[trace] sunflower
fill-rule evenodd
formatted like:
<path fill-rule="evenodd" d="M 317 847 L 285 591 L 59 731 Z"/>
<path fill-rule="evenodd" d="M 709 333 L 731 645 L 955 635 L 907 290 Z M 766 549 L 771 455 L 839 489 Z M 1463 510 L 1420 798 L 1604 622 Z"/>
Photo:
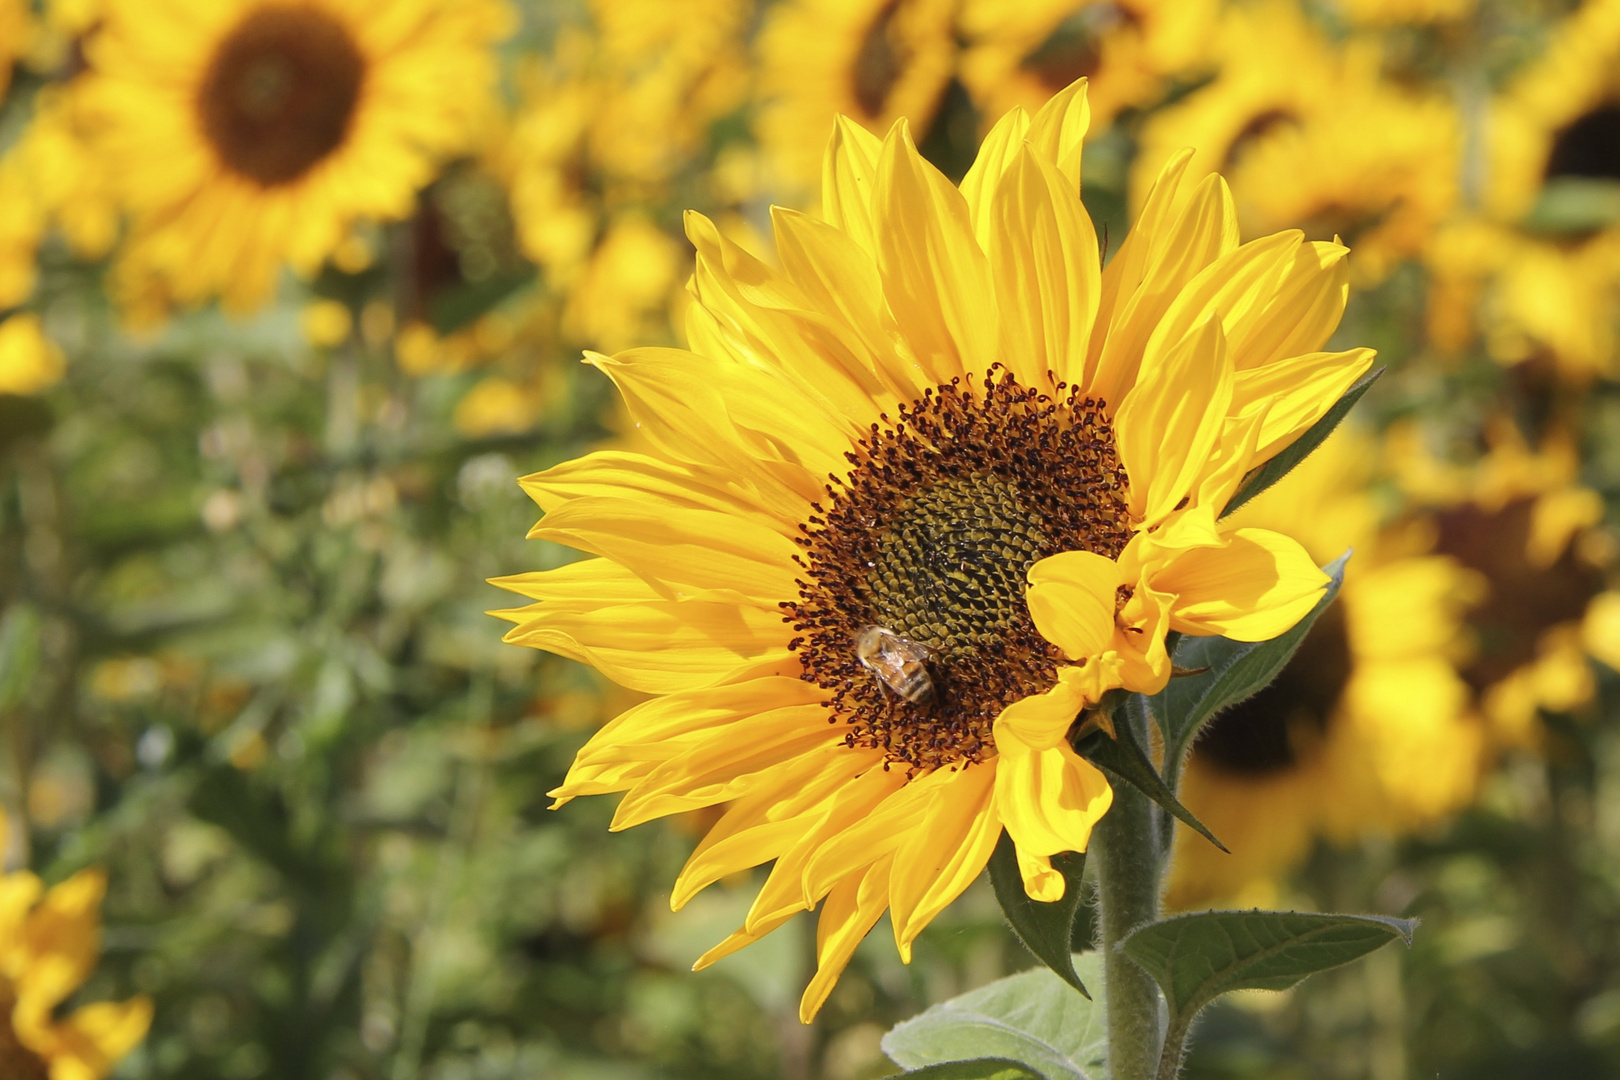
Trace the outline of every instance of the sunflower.
<path fill-rule="evenodd" d="M 577 658 L 651 699 L 613 719 L 584 746 L 554 798 L 623 791 L 615 830 L 679 811 L 729 804 L 679 875 L 671 900 L 677 909 L 718 878 L 775 860 L 743 927 L 698 961 L 707 966 L 819 903 L 818 969 L 800 1005 L 809 1020 L 857 945 L 887 908 L 904 959 L 919 931 L 979 874 L 1004 828 L 1014 842 L 1028 895 L 1053 901 L 1065 888 L 1049 857 L 1082 849 L 1113 795 L 1102 775 L 1072 751 L 1065 736 L 1080 712 L 1113 687 L 1155 692 L 1170 678 L 1167 631 L 1263 640 L 1294 624 L 1316 602 L 1327 579 L 1297 542 L 1270 531 L 1219 526 L 1215 519 L 1244 474 L 1304 432 L 1371 363 L 1371 351 L 1317 352 L 1343 313 L 1346 248 L 1283 233 L 1239 246 L 1230 198 L 1218 176 L 1184 187 L 1185 156 L 1168 166 L 1133 232 L 1105 271 L 1078 188 L 1087 112 L 1083 80 L 1031 115 L 1017 108 L 995 125 L 960 190 L 920 157 L 903 120 L 881 140 L 841 117 L 827 153 L 823 220 L 779 208 L 772 214 L 780 271 L 746 254 L 699 214 L 686 219 L 697 254 L 685 349 L 641 349 L 588 359 L 614 381 L 651 452 L 600 451 L 522 481 L 546 515 L 531 533 L 599 557 L 496 582 L 535 603 L 497 614 L 516 624 L 505 640 Z"/>
<path fill-rule="evenodd" d="M 1468 18 L 1474 11 L 1477 0 L 1336 0 L 1336 5 L 1352 23 L 1363 26 L 1379 27 L 1449 23 Z"/>
<path fill-rule="evenodd" d="M 99 950 L 98 909 L 106 887 L 105 877 L 97 870 L 85 870 L 46 891 L 38 877 L 26 870 L 0 876 L 0 1006 L 10 1021 L 0 1023 L 0 1075 L 17 1080 L 98 1080 L 144 1038 L 152 1016 L 151 1001 L 142 995 L 123 1003 L 95 1002 L 58 1017 L 57 1008 L 81 985 L 93 969 Z"/>
<path fill-rule="evenodd" d="M 38 316 L 30 312 L 18 312 L 0 321 L 0 394 L 30 395 L 43 391 L 59 381 L 65 370 L 65 356 L 61 348 L 46 336 Z"/>
<path fill-rule="evenodd" d="M 1133 200 L 1139 206 L 1164 161 L 1185 146 L 1196 147 L 1195 171 L 1220 171 L 1230 179 L 1244 228 L 1259 232 L 1294 226 L 1321 237 L 1349 236 L 1357 246 L 1357 279 L 1365 284 L 1380 281 L 1402 260 L 1419 254 L 1455 203 L 1461 137 L 1455 110 L 1445 98 L 1401 88 L 1381 77 L 1379 47 L 1370 40 L 1353 40 L 1341 46 L 1326 41 L 1291 0 L 1271 0 L 1228 9 L 1214 47 L 1220 66 L 1214 81 L 1152 116 L 1144 126 L 1132 178 Z"/>
<path fill-rule="evenodd" d="M 88 45 L 92 84 L 87 89 L 99 143 L 133 223 L 115 278 L 115 289 L 138 314 L 171 302 L 194 304 L 220 294 L 230 309 L 248 310 L 268 298 L 283 262 L 305 277 L 315 272 L 358 219 L 395 219 L 411 213 L 416 193 L 444 158 L 467 149 L 490 106 L 496 63 L 490 46 L 506 31 L 511 13 L 500 0 L 186 0 L 157 5 L 135 0 L 108 0 L 104 25 Z"/>
<path fill-rule="evenodd" d="M 953 33 L 953 0 L 787 0 L 771 9 L 759 34 L 759 92 L 762 102 L 756 128 L 765 156 L 778 180 L 793 192 L 813 192 L 820 173 L 822 150 L 836 116 L 845 115 L 875 134 L 889 129 L 895 120 L 904 116 L 921 132 L 931 125 L 952 75 L 957 51 Z"/>
<path fill-rule="evenodd" d="M 1218 6 L 1210 0 L 1135 0 L 1123 4 L 1108 0 L 1038 0 L 1013 6 L 994 0 L 966 0 L 959 18 L 965 44 L 960 63 L 960 78 L 983 114 L 996 117 L 1015 106 L 1036 107 L 1057 89 L 1082 76 L 1089 78 L 1094 127 L 1105 128 L 1122 109 L 1152 105 L 1165 91 L 1167 78 L 1193 68 L 1205 58 Z"/>
<path fill-rule="evenodd" d="M 1406 554 L 1398 536 L 1381 536 L 1368 463 L 1378 456 L 1370 440 L 1344 431 L 1336 435 L 1285 480 L 1233 515 L 1236 522 L 1286 530 L 1322 561 L 1353 546 L 1340 598 L 1318 620 L 1290 664 L 1272 685 L 1212 721 L 1193 750 L 1180 797 L 1231 848 L 1229 856 L 1179 833 L 1167 896 L 1169 905 L 1183 909 L 1218 902 L 1274 904 L 1278 876 L 1300 863 L 1316 835 L 1344 844 L 1371 833 L 1406 831 L 1438 820 L 1472 798 L 1485 741 L 1454 659 L 1462 644 L 1462 606 L 1478 589 L 1469 574 L 1448 557 Z"/>
<path fill-rule="evenodd" d="M 1404 467 L 1399 477 L 1410 499 L 1422 508 L 1413 527 L 1433 552 L 1449 557 L 1477 573 L 1486 585 L 1482 601 L 1468 614 L 1475 649 L 1461 673 L 1478 696 L 1495 742 L 1510 746 L 1534 744 L 1541 733 L 1536 721 L 1541 711 L 1574 712 L 1590 704 L 1596 691 L 1587 655 L 1616 656 L 1612 644 L 1604 640 L 1612 594 L 1605 592 L 1605 568 L 1612 559 L 1612 538 L 1600 528 L 1605 509 L 1600 494 L 1579 484 L 1580 456 L 1572 440 L 1555 429 L 1533 450 L 1512 422 L 1498 416 L 1485 429 L 1490 451 L 1473 466 L 1456 466 L 1434 460 L 1412 428 L 1397 431 L 1393 458 Z"/>
<path fill-rule="evenodd" d="M 1532 209 L 1548 181 L 1579 179 L 1620 180 L 1620 157 L 1615 148 L 1620 126 L 1620 0 L 1589 0 L 1554 29 L 1543 54 L 1515 77 L 1489 107 L 1483 142 L 1489 165 L 1483 199 L 1488 213 L 1498 220 L 1516 222 Z"/>

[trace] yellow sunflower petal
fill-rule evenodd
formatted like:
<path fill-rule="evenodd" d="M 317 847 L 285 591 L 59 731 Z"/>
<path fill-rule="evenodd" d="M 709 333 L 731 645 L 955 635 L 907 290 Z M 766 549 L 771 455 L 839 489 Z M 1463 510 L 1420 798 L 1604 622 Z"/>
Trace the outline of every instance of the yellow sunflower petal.
<path fill-rule="evenodd" d="M 1028 114 L 1021 108 L 1014 108 L 1001 117 L 986 135 L 980 146 L 975 158 L 960 186 L 979 245 L 984 251 L 990 251 L 994 228 L 992 202 L 1004 175 L 1023 150 L 1030 123 Z"/>
<path fill-rule="evenodd" d="M 1050 749 L 1002 756 L 998 761 L 996 784 L 996 805 L 1006 830 L 1021 851 L 1031 856 L 1048 856 L 1062 852 L 1086 850 L 1092 828 L 1112 804 L 1112 790 L 1099 770 L 1075 754 L 1065 741 Z"/>
<path fill-rule="evenodd" d="M 1130 479 L 1129 504 L 1131 515 L 1148 529 L 1162 521 L 1187 498 L 1206 469 L 1225 422 L 1232 397 L 1234 377 L 1219 319 L 1212 315 L 1162 354 L 1145 357 L 1140 379 L 1120 407 L 1114 422 L 1120 458 Z"/>
<path fill-rule="evenodd" d="M 1024 386 L 1041 386 L 1052 372 L 1058 380 L 1083 385 L 1088 381 L 1085 364 L 1100 294 L 1100 265 L 1094 228 L 1075 188 L 1068 186 L 1056 168 L 1026 147 L 1018 154 L 996 190 L 991 211 L 989 251 L 1006 350 L 1002 360 Z"/>
<path fill-rule="evenodd" d="M 1218 258 L 1237 247 L 1238 229 L 1230 193 L 1218 175 L 1207 176 L 1179 209 L 1172 209 L 1176 197 L 1175 184 L 1185 166 L 1185 158 L 1177 158 L 1167 165 L 1126 245 L 1141 240 L 1126 266 L 1112 277 L 1104 271 L 1102 310 L 1109 319 L 1090 392 L 1116 408 L 1137 381 L 1145 347 L 1172 302 L 1195 277 Z M 1114 264 L 1126 259 L 1127 251 L 1123 246 Z"/>
<path fill-rule="evenodd" d="M 1113 560 L 1091 552 L 1069 551 L 1044 558 L 1035 563 L 1028 572 L 1029 588 L 1026 599 L 1031 617 L 1043 637 L 1059 647 L 1070 661 L 1102 654 L 1112 640 L 1114 628 L 1115 594 L 1120 581 L 1120 568 Z"/>
<path fill-rule="evenodd" d="M 873 204 L 877 191 L 878 165 L 883 142 L 857 123 L 844 116 L 838 116 L 824 159 L 822 193 L 822 217 L 831 225 L 845 233 L 865 250 L 875 255 L 878 249 Z"/>
<path fill-rule="evenodd" d="M 1303 235 L 1296 231 L 1279 233 L 1251 241 L 1215 259 L 1185 286 L 1166 309 L 1144 348 L 1147 355 L 1158 353 L 1185 337 L 1194 327 L 1213 316 L 1221 322 L 1223 337 L 1229 340 L 1239 331 L 1248 331 L 1257 324 L 1267 325 L 1278 320 L 1262 318 L 1267 302 L 1274 297 L 1278 281 L 1294 261 L 1294 252 L 1302 245 Z"/>
<path fill-rule="evenodd" d="M 823 1004 L 859 943 L 878 921 L 886 908 L 891 859 L 885 858 L 876 862 L 860 878 L 844 881 L 830 893 L 817 922 L 817 971 L 810 981 L 801 999 L 799 1014 L 801 1022 L 810 1023 Z"/>
<path fill-rule="evenodd" d="M 1049 855 L 1030 855 L 1023 850 L 1015 848 L 1016 858 L 1025 892 L 1032 899 L 1042 902 L 1054 902 L 1063 898 L 1066 891 L 1066 880 L 1060 872 L 1052 868 Z"/>
<path fill-rule="evenodd" d="M 1055 166 L 1066 180 L 1070 191 L 1078 193 L 1081 182 L 1083 145 L 1090 128 L 1091 116 L 1088 79 L 1079 78 L 1050 98 L 1039 108 L 1030 122 L 1028 140 L 1040 155 Z"/>
<path fill-rule="evenodd" d="M 936 792 L 920 826 L 907 837 L 895 854 L 889 885 L 889 905 L 897 944 L 903 959 L 909 960 L 910 945 L 924 927 L 975 880 L 986 865 L 1000 835 L 1001 823 L 993 811 L 996 760 L 964 768 Z"/>
<path fill-rule="evenodd" d="M 881 156 L 876 204 L 880 223 L 876 247 L 885 295 L 899 333 L 910 343 L 913 358 L 934 384 L 943 384 L 969 370 L 985 371 L 998 356 L 996 316 L 988 260 L 975 239 L 965 200 L 957 188 L 917 152 L 904 120 L 889 133 Z"/>
<path fill-rule="evenodd" d="M 1201 635 L 1217 634 L 1243 641 L 1266 641 L 1292 628 L 1314 606 L 1329 581 L 1298 542 L 1267 529 L 1237 529 L 1225 547 L 1193 549 L 1182 554 L 1154 577 L 1154 587 L 1177 596 L 1171 611 L 1171 629 Z"/>
<path fill-rule="evenodd" d="M 1255 463 L 1264 462 L 1291 444 L 1330 410 L 1355 381 L 1369 370 L 1376 354 L 1372 349 L 1361 348 L 1338 353 L 1309 353 L 1236 373 L 1232 410 L 1241 413 L 1263 405 L 1267 409 L 1255 450 Z"/>
<path fill-rule="evenodd" d="M 1229 342 L 1239 372 L 1263 366 L 1289 357 L 1320 350 L 1340 322 L 1348 297 L 1349 249 L 1338 243 L 1310 242 L 1298 246 L 1262 316 L 1232 329 Z"/>
<path fill-rule="evenodd" d="M 696 745 L 659 764 L 633 787 L 621 801 L 610 828 L 615 832 L 668 814 L 715 805 L 738 797 L 768 777 L 771 768 L 842 742 L 842 735 L 828 726 L 826 710 L 818 703 L 776 709 L 739 719 Z"/>
<path fill-rule="evenodd" d="M 696 601 L 655 602 L 605 605 L 586 611 L 557 610 L 546 604 L 506 634 L 504 641 L 554 652 L 591 665 L 618 684 L 647 693 L 664 694 L 717 684 L 745 672 L 795 671 L 798 663 L 782 638 L 780 614 L 752 606 Z"/>

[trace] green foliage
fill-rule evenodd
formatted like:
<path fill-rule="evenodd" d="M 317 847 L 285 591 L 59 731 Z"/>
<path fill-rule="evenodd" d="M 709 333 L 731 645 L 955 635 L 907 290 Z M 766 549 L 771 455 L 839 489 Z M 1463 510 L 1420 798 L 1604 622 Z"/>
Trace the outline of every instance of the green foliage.
<path fill-rule="evenodd" d="M 1140 791 L 1166 812 L 1195 830 L 1223 851 L 1228 850 L 1178 799 L 1162 777 L 1136 736 L 1134 724 L 1116 722 L 1114 737 L 1100 731 L 1091 732 L 1075 746 L 1076 753 L 1103 769 L 1112 781 L 1128 783 Z"/>
<path fill-rule="evenodd" d="M 1045 967 L 1002 979 L 932 1007 L 891 1030 L 883 1039 L 883 1052 L 905 1069 L 920 1069 L 939 1064 L 986 1058 L 1005 1059 L 1021 1064 L 1046 1080 L 1103 1080 L 1106 1076 L 1105 1004 L 1100 993 L 1089 1001 Z M 1077 973 L 1094 987 L 1102 986 L 1100 957 L 1093 953 L 1072 958 Z"/>
<path fill-rule="evenodd" d="M 1090 994 L 1074 968 L 1072 951 L 1074 935 L 1084 896 L 1085 853 L 1061 853 L 1052 857 L 1052 866 L 1064 876 L 1065 894 L 1054 902 L 1035 901 L 1027 895 L 1017 863 L 1016 847 L 1004 830 L 989 861 L 988 872 L 995 894 L 1009 925 L 1023 945 L 1062 979 L 1088 998 Z"/>
<path fill-rule="evenodd" d="M 1417 922 L 1384 917 L 1257 911 L 1214 911 L 1173 917 L 1138 929 L 1123 942 L 1123 950 L 1159 982 L 1174 1016 L 1194 1014 L 1217 995 L 1240 989 L 1286 990 L 1310 975 L 1346 964 L 1399 937 L 1409 944 Z"/>
<path fill-rule="evenodd" d="M 1004 1059 L 986 1058 L 972 1061 L 950 1062 L 942 1063 L 907 1072 L 903 1075 L 921 1080 L 1043 1080 L 1042 1075 L 1018 1063 Z"/>

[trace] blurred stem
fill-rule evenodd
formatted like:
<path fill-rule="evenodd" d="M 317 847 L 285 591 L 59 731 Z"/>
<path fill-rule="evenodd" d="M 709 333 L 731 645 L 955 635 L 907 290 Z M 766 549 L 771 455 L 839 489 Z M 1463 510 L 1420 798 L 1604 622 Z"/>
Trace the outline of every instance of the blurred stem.
<path fill-rule="evenodd" d="M 1113 804 L 1094 830 L 1090 856 L 1097 868 L 1099 911 L 1105 979 L 1110 1072 L 1112 1080 L 1151 1080 L 1158 1068 L 1162 1038 L 1160 993 L 1152 978 L 1117 947 L 1132 930 L 1157 918 L 1162 857 L 1154 806 L 1131 785 L 1115 782 Z M 1140 722 L 1136 710 L 1122 709 L 1116 712 L 1115 724 Z"/>
<path fill-rule="evenodd" d="M 448 830 L 437 852 L 428 907 L 412 945 L 412 959 L 404 1000 L 398 1048 L 393 1061 L 392 1080 L 415 1080 L 419 1073 L 436 992 L 439 929 L 448 917 L 456 888 L 463 878 L 464 852 L 472 849 L 489 771 L 486 739 L 476 739 L 477 757 L 462 762 L 458 770 Z M 487 732 L 492 714 L 493 675 L 487 666 L 474 669 L 468 693 L 470 728 L 481 736 Z"/>

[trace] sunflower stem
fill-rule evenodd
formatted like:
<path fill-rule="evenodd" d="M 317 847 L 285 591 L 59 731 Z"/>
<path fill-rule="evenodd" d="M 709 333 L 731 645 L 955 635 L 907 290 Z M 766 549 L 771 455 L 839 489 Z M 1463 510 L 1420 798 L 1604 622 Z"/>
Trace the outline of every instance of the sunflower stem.
<path fill-rule="evenodd" d="M 1161 995 L 1153 979 L 1118 947 L 1131 931 L 1158 918 L 1162 853 L 1156 809 L 1148 798 L 1129 784 L 1114 783 L 1114 804 L 1095 827 L 1090 856 L 1097 866 L 1099 915 L 1106 987 L 1107 1028 L 1111 1080 L 1152 1080 L 1158 1070 L 1163 1030 Z M 1115 724 L 1138 722 L 1133 710 L 1121 709 L 1115 713 Z"/>

